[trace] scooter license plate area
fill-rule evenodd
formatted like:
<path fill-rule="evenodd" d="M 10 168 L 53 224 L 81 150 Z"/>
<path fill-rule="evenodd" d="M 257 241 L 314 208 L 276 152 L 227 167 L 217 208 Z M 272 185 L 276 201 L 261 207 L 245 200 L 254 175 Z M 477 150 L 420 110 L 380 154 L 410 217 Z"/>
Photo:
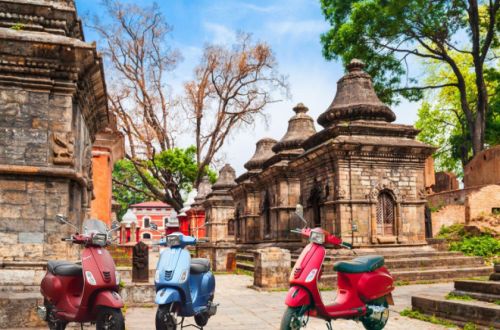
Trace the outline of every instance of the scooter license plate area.
<path fill-rule="evenodd" d="M 394 301 L 392 295 L 392 293 L 390 293 L 386 296 L 386 300 L 388 304 L 389 305 L 394 305 Z"/>

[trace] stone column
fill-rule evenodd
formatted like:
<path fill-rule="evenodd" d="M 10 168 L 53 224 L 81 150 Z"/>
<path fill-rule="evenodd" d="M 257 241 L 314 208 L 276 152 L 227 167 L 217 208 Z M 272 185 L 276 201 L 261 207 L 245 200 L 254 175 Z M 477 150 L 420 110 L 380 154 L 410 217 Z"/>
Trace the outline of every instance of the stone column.
<path fill-rule="evenodd" d="M 234 240 L 234 236 L 229 237 L 228 232 L 228 221 L 234 218 L 235 206 L 230 191 L 236 184 L 234 180 L 235 178 L 235 171 L 230 165 L 226 164 L 219 173 L 219 177 L 217 181 L 212 187 L 212 191 L 207 195 L 203 205 L 206 215 L 207 243 L 202 243 L 198 244 L 197 248 L 200 255 L 210 256 L 215 271 L 228 271 L 228 254 L 237 252 Z"/>
<path fill-rule="evenodd" d="M 288 250 L 275 247 L 271 247 L 269 248 L 259 249 L 254 252 L 254 286 L 258 288 L 267 289 L 281 289 L 288 288 L 291 269 L 291 256 Z"/>

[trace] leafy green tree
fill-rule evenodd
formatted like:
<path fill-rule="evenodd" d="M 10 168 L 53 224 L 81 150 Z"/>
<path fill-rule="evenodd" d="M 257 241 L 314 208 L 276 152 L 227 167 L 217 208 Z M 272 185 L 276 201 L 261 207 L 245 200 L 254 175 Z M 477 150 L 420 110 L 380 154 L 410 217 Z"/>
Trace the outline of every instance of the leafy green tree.
<path fill-rule="evenodd" d="M 340 58 L 347 63 L 354 57 L 364 60 L 367 65 L 367 70 L 374 78 L 374 85 L 380 97 L 386 102 L 397 102 L 400 96 L 414 101 L 421 99 L 424 91 L 452 87 L 458 90 L 460 109 L 466 122 L 471 141 L 473 156 L 481 151 L 485 144 L 486 119 L 488 115 L 489 97 L 486 87 L 486 63 L 494 61 L 495 55 L 491 49 L 499 45 L 498 34 L 500 27 L 499 9 L 500 0 L 434 0 L 321 0 L 322 8 L 325 18 L 331 25 L 331 29 L 322 35 L 323 53 L 327 59 Z M 451 82 L 436 82 L 436 84 L 426 84 L 416 77 L 411 75 L 409 59 L 431 59 L 448 66 L 455 79 Z M 469 87 L 465 77 L 466 72 L 454 58 L 452 52 L 470 55 L 473 64 L 466 71 L 472 70 L 476 75 Z M 473 109 L 468 101 L 468 89 L 476 89 L 477 98 Z"/>
<path fill-rule="evenodd" d="M 149 200 L 160 200 L 171 205 L 177 210 L 182 209 L 182 192 L 190 192 L 199 173 L 199 168 L 195 159 L 196 155 L 196 148 L 192 146 L 185 149 L 179 148 L 173 148 L 154 155 L 153 159 L 149 160 L 133 160 L 126 159 L 118 161 L 115 165 L 113 173 L 113 194 L 115 199 L 120 204 L 122 214 L 128 207 L 128 205 Z M 203 171 L 203 175 L 208 175 L 211 182 L 215 182 L 217 176 L 215 172 L 206 166 Z"/>
<path fill-rule="evenodd" d="M 463 173 L 463 168 L 468 162 L 472 155 L 472 141 L 466 118 L 461 109 L 459 92 L 455 87 L 449 86 L 433 92 L 426 93 L 425 100 L 419 111 L 416 127 L 420 129 L 419 139 L 425 142 L 440 147 L 434 155 L 437 170 L 452 171 L 461 177 Z M 485 84 L 489 97 L 489 111 L 486 120 L 486 130 L 485 141 L 486 145 L 495 145 L 500 143 L 500 105 L 498 94 L 500 87 L 499 73 L 493 65 L 487 68 L 485 76 Z M 471 68 L 473 59 L 470 55 L 457 52 L 449 52 L 464 73 L 467 89 L 467 101 L 470 108 L 474 109 L 477 103 L 478 94 L 473 85 L 476 78 L 475 72 L 466 68 Z M 436 84 L 437 82 L 452 83 L 457 79 L 449 67 L 436 60 L 427 60 L 426 64 L 426 75 L 424 82 L 428 84 Z"/>

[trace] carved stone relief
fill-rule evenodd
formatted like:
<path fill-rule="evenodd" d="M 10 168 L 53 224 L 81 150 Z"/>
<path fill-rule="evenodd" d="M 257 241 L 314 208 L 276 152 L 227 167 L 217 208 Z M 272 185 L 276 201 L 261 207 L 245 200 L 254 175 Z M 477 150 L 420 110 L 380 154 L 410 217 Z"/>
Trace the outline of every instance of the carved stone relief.
<path fill-rule="evenodd" d="M 57 165 L 74 165 L 74 138 L 72 132 L 66 132 L 60 133 L 55 131 L 52 136 L 52 141 L 53 159 L 53 163 Z"/>

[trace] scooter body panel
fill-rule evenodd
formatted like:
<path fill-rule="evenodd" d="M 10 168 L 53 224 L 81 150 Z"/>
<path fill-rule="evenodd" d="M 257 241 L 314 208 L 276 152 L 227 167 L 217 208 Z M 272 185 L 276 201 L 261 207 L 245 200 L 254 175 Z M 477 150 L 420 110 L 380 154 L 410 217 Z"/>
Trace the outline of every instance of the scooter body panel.
<path fill-rule="evenodd" d="M 190 274 L 191 260 L 190 252 L 183 248 L 188 245 L 195 245 L 196 239 L 190 236 L 185 236 L 180 233 L 173 233 L 181 236 L 179 245 L 170 247 L 163 250 L 160 255 L 155 276 L 155 284 L 156 292 L 155 303 L 162 305 L 178 301 L 177 314 L 183 317 L 190 317 L 207 310 L 209 306 L 209 301 L 213 298 L 215 289 L 215 279 L 213 275 L 210 271 L 199 274 Z"/>
<path fill-rule="evenodd" d="M 321 275 L 321 268 L 324 261 L 326 250 L 324 246 L 316 243 L 309 243 L 302 252 L 294 267 L 290 276 L 290 283 L 291 287 L 286 297 L 285 304 L 290 307 L 295 307 L 304 306 L 308 307 L 311 316 L 317 316 L 326 320 L 338 318 L 348 318 L 363 316 L 367 311 L 366 302 L 388 295 L 394 290 L 393 279 L 385 267 L 382 267 L 372 272 L 358 273 L 338 273 L 337 280 L 337 296 L 335 300 L 332 304 L 324 304 L 321 297 L 318 287 L 318 282 Z"/>
<path fill-rule="evenodd" d="M 189 288 L 190 266 L 191 258 L 190 253 L 181 246 L 177 246 L 173 247 L 170 247 L 162 251 L 158 262 L 155 277 L 155 285 L 157 293 L 156 299 L 158 304 L 164 300 L 161 296 L 161 291 L 168 288 L 169 292 L 165 291 L 164 296 L 168 293 L 171 300 L 169 302 L 179 302 L 180 308 L 178 312 L 180 316 L 193 316 L 194 312 L 191 297 L 190 286 Z M 175 290 L 179 293 L 176 295 L 171 293 L 171 290 Z"/>
<path fill-rule="evenodd" d="M 116 279 L 114 262 L 110 254 L 105 248 L 92 246 L 85 246 L 81 254 L 82 266 L 82 274 L 78 276 L 67 276 L 55 275 L 47 271 L 41 283 L 41 293 L 54 307 L 57 317 L 63 320 L 71 322 L 86 322 L 95 321 L 96 314 L 94 313 L 98 306 L 106 306 L 114 308 L 119 308 L 123 307 L 123 302 L 117 291 L 118 287 Z M 92 278 L 96 283 L 90 283 L 88 278 Z"/>

